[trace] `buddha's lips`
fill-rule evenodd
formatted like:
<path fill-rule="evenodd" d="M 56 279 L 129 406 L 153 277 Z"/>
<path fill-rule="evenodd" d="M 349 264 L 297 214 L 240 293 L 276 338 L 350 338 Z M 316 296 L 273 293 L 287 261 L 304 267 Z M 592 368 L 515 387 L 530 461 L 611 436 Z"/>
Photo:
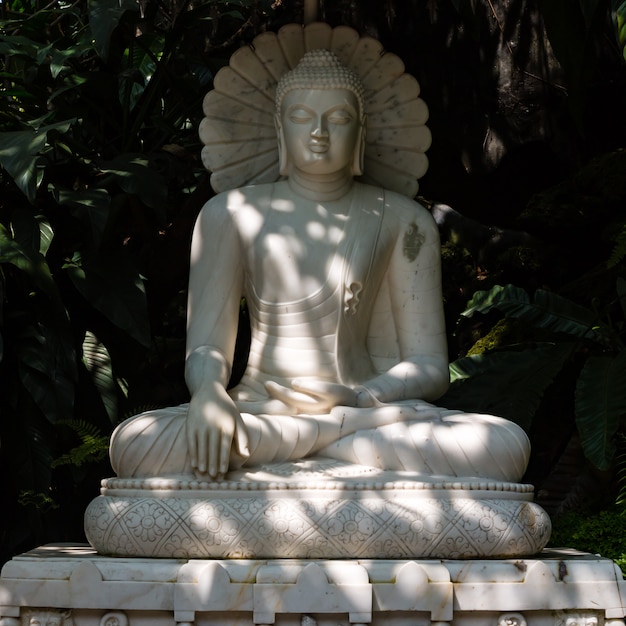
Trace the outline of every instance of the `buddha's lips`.
<path fill-rule="evenodd" d="M 327 142 L 310 142 L 309 144 L 309 148 L 312 152 L 317 153 L 324 153 L 328 151 L 329 147 L 329 143 Z"/>

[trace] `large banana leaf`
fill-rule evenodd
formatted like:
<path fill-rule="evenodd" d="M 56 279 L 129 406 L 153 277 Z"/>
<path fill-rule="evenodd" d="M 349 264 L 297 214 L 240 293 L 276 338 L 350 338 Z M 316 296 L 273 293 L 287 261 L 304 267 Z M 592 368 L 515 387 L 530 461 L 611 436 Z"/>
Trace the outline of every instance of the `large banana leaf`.
<path fill-rule="evenodd" d="M 615 436 L 626 415 L 626 349 L 615 355 L 606 355 L 591 357 L 586 361 L 577 383 L 575 400 L 576 421 L 581 443 L 586 456 L 599 470 L 606 470 L 610 468 L 615 454 L 616 447 Z"/>
<path fill-rule="evenodd" d="M 74 358 L 74 348 L 71 334 L 68 327 L 60 327 L 42 311 L 42 320 L 36 324 L 25 325 L 14 339 L 19 378 L 21 383 L 46 418 L 52 422 L 67 418 L 73 412 L 75 385 L 77 376 Z"/>
<path fill-rule="evenodd" d="M 525 290 L 509 284 L 505 286 L 496 285 L 489 291 L 477 291 L 461 315 L 471 317 L 475 312 L 486 313 L 495 307 L 510 317 L 523 320 L 534 326 L 558 333 L 563 333 L 605 344 L 610 340 L 610 329 L 598 322 L 597 315 L 592 311 L 554 293 L 538 289 L 532 302 Z"/>
<path fill-rule="evenodd" d="M 99 393 L 108 416 L 112 424 L 117 420 L 117 389 L 110 356 L 106 348 L 93 333 L 87 330 L 82 348 L 84 365 L 89 373 L 95 386 Z"/>
<path fill-rule="evenodd" d="M 561 370 L 565 361 L 571 354 L 575 344 L 568 343 L 542 345 L 534 348 L 517 351 L 501 351 L 461 358 L 450 365 L 451 381 L 450 390 L 437 402 L 442 406 L 467 412 L 488 413 L 507 418 L 528 431 L 546 389 Z"/>
<path fill-rule="evenodd" d="M 147 33 L 135 39 L 133 48 L 128 56 L 128 69 L 119 75 L 120 85 L 120 101 L 128 110 L 132 111 L 144 92 L 146 86 L 157 70 L 157 64 L 163 53 L 166 38 L 160 33 Z"/>
<path fill-rule="evenodd" d="M 56 130 L 61 133 L 66 133 L 74 120 L 70 120 L 34 129 L 30 128 L 26 130 L 0 133 L 0 164 L 6 169 L 22 192 L 26 195 L 30 202 L 34 202 L 36 191 L 41 178 L 42 172 L 38 172 L 36 165 L 37 157 L 46 145 L 49 131 Z"/>
<path fill-rule="evenodd" d="M 142 280 L 129 258 L 123 251 L 104 251 L 92 258 L 83 258 L 77 252 L 73 259 L 64 266 L 73 284 L 91 305 L 101 312 L 115 325 L 125 331 L 142 345 L 150 346 L 151 340 L 147 309 L 146 295 Z"/>
<path fill-rule="evenodd" d="M 100 182 L 104 186 L 111 181 L 115 181 L 125 193 L 138 196 L 149 207 L 155 210 L 158 219 L 163 220 L 165 216 L 164 209 L 167 199 L 167 187 L 162 176 L 150 163 L 146 157 L 136 154 L 122 154 L 109 161 L 97 163 L 103 173 L 108 175 Z"/>
<path fill-rule="evenodd" d="M 64 316 L 64 308 L 55 282 L 45 256 L 53 237 L 53 231 L 48 221 L 42 216 L 35 216 L 29 211 L 13 211 L 10 231 L 0 224 L 0 264 L 5 263 L 11 264 L 26 273 L 29 277 L 33 285 L 46 294 L 55 305 L 60 318 Z"/>
<path fill-rule="evenodd" d="M 72 214 L 83 226 L 86 240 L 90 242 L 95 250 L 100 244 L 109 218 L 111 198 L 107 189 L 95 188 L 75 191 L 62 188 L 58 185 L 51 184 L 47 187 L 53 194 L 55 199 L 59 205 L 70 207 Z"/>
<path fill-rule="evenodd" d="M 48 220 L 27 210 L 14 210 L 11 216 L 10 231 L 0 224 L 0 264 L 9 264 L 21 270 L 28 279 L 26 283 L 33 294 L 33 302 L 40 303 L 29 312 L 12 310 L 12 317 L 8 324 L 11 329 L 11 341 L 16 359 L 16 370 L 20 383 L 43 414 L 51 421 L 62 419 L 71 412 L 74 400 L 74 388 L 77 376 L 74 346 L 68 316 L 45 256 L 53 239 L 53 232 Z"/>
<path fill-rule="evenodd" d="M 138 11 L 139 7 L 138 3 L 133 0 L 88 0 L 89 20 L 89 24 L 98 54 L 103 58 L 107 58 L 110 46 L 110 41 L 111 35 L 117 26 L 124 13 L 128 10 Z"/>

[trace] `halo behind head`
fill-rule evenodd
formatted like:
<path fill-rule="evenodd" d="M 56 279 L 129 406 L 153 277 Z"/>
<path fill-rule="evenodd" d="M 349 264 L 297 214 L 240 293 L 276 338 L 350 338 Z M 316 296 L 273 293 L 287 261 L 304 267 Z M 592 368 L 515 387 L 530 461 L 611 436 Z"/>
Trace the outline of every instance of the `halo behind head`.
<path fill-rule="evenodd" d="M 316 87 L 347 88 L 354 92 L 362 111 L 361 123 L 366 129 L 362 182 L 380 186 L 413 198 L 418 190 L 418 179 L 424 175 L 428 167 L 427 151 L 432 140 L 426 124 L 429 109 L 421 98 L 419 84 L 407 73 L 400 58 L 384 50 L 380 42 L 368 36 L 361 37 L 353 29 L 343 26 L 333 28 L 323 23 L 312 23 L 303 28 L 301 24 L 287 24 L 276 33 L 267 31 L 257 36 L 250 46 L 239 48 L 232 56 L 228 66 L 221 69 L 214 79 L 214 88 L 204 98 L 204 115 L 199 131 L 204 147 L 202 151 L 203 164 L 211 173 L 211 184 L 217 193 L 250 184 L 270 183 L 280 179 L 279 153 L 275 127 L 276 101 L 280 105 L 284 96 L 283 88 L 276 99 L 277 84 L 284 75 L 294 69 L 307 52 L 312 52 L 311 59 L 317 58 L 319 67 L 311 71 L 307 85 L 290 80 L 283 83 L 284 88 L 311 87 L 310 75 L 316 75 Z M 331 77 L 330 65 L 338 70 L 337 77 Z M 331 60 L 328 51 L 334 53 L 339 61 Z M 346 72 L 353 72 L 358 79 L 348 78 Z"/>

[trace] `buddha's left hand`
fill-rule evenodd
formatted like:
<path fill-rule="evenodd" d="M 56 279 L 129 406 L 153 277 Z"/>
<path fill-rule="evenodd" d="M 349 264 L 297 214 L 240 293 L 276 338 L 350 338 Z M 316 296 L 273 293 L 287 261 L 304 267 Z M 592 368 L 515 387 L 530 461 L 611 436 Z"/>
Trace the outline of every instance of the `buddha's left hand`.
<path fill-rule="evenodd" d="M 265 384 L 266 390 L 270 396 L 277 399 L 294 408 L 297 413 L 308 414 L 319 414 L 328 413 L 332 408 L 337 406 L 366 407 L 373 406 L 375 401 L 369 392 L 363 387 L 353 388 L 339 383 L 317 380 L 308 380 L 294 379 L 290 388 L 271 381 Z"/>

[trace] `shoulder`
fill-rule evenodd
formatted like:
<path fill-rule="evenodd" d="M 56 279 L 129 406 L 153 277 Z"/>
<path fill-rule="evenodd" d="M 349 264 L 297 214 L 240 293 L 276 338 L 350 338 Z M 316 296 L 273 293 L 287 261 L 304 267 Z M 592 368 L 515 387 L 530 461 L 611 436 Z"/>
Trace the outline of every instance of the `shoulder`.
<path fill-rule="evenodd" d="M 395 224 L 396 228 L 403 232 L 407 229 L 419 231 L 425 239 L 438 239 L 439 235 L 437 225 L 430 212 L 422 205 L 410 198 L 399 193 L 388 190 L 384 190 L 385 212 L 385 219 L 390 225 Z"/>
<path fill-rule="evenodd" d="M 252 185 L 222 192 L 217 194 L 213 197 L 204 205 L 203 210 L 226 210 L 234 212 L 247 206 L 261 206 L 273 196 L 275 183 L 266 184 Z"/>
<path fill-rule="evenodd" d="M 207 201 L 201 211 L 201 221 L 221 221 L 226 220 L 230 221 L 244 219 L 252 214 L 264 214 L 273 194 L 273 184 L 262 184 L 243 187 L 219 193 Z"/>

